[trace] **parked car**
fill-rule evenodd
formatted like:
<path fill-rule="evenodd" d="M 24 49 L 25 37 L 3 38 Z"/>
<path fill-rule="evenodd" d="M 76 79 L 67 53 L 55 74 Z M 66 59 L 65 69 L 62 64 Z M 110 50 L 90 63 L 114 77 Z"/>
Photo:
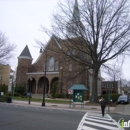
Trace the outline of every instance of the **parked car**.
<path fill-rule="evenodd" d="M 117 104 L 129 104 L 129 99 L 127 95 L 122 95 L 121 97 L 120 95 L 117 101 Z"/>

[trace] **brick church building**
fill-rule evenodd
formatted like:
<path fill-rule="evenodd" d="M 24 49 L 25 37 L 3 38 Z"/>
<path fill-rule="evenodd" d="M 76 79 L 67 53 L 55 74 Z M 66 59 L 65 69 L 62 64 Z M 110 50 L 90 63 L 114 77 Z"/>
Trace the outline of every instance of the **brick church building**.
<path fill-rule="evenodd" d="M 52 35 L 49 40 L 44 49 L 40 48 L 40 54 L 36 61 L 32 64 L 33 59 L 31 55 L 30 51 L 27 45 L 26 46 L 21 53 L 18 58 L 18 63 L 16 77 L 16 84 L 24 84 L 26 85 L 26 89 L 27 93 L 29 91 L 33 93 L 34 94 L 43 94 L 44 88 L 45 85 L 45 93 L 46 97 L 50 97 L 51 95 L 51 91 L 54 86 L 56 86 L 56 93 L 61 94 L 66 94 L 68 93 L 68 89 L 74 85 L 75 84 L 83 84 L 87 87 L 89 91 L 85 91 L 87 100 L 92 93 L 92 87 L 91 89 L 92 83 L 92 71 L 88 70 L 86 66 L 82 66 L 70 58 L 69 55 L 74 54 L 78 53 L 81 57 L 88 59 L 88 56 L 84 56 L 80 53 L 75 51 L 74 49 L 67 53 L 68 55 L 60 54 L 55 52 L 48 48 L 58 49 L 56 48 L 60 47 L 59 48 L 63 47 L 66 42 L 70 42 L 66 39 L 61 39 L 54 35 Z M 74 6 L 72 19 L 68 22 L 67 28 L 69 35 L 72 36 L 72 41 L 73 40 L 78 40 L 71 35 L 73 35 L 72 29 L 69 27 L 70 23 L 72 28 L 73 21 L 73 17 L 76 16 L 76 17 L 80 23 L 81 27 L 81 32 L 84 28 L 83 24 L 80 21 L 78 6 L 77 0 L 75 0 L 75 4 Z M 101 76 L 99 72 L 98 92 L 98 95 L 102 94 L 101 93 Z"/>

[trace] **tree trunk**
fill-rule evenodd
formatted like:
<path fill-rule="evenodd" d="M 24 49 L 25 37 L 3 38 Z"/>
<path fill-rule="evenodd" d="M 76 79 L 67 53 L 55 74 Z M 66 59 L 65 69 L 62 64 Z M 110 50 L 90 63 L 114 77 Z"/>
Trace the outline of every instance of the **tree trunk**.
<path fill-rule="evenodd" d="M 97 91 L 98 85 L 98 70 L 96 69 L 93 70 L 93 74 L 92 87 L 92 95 L 90 101 L 91 102 L 98 102 L 98 95 Z"/>

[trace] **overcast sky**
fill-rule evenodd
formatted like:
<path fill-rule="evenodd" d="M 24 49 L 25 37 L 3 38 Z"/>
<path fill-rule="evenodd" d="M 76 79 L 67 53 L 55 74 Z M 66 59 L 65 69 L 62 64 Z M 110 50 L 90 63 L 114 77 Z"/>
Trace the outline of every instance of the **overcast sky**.
<path fill-rule="evenodd" d="M 10 42 L 16 44 L 17 46 L 14 59 L 11 59 L 10 64 L 12 69 L 15 69 L 13 68 L 17 67 L 17 58 L 20 54 L 26 45 L 28 45 L 30 51 L 33 58 L 33 61 L 34 63 L 39 55 L 39 52 L 40 48 L 35 48 L 36 44 L 35 39 L 44 40 L 46 37 L 44 33 L 40 31 L 42 25 L 48 28 L 50 28 L 51 22 L 51 16 L 53 12 L 57 5 L 58 0 L 0 0 L 0 30 L 8 37 Z M 126 58 L 128 59 L 124 61 L 123 70 L 122 68 L 123 73 L 123 77 L 127 79 L 128 80 L 130 80 L 130 71 L 129 73 L 130 65 L 130 58 Z"/>
<path fill-rule="evenodd" d="M 35 48 L 36 44 L 35 39 L 42 40 L 46 41 L 45 40 L 46 36 L 43 35 L 45 35 L 41 30 L 41 25 L 42 25 L 49 28 L 51 23 L 51 17 L 54 9 L 55 9 L 58 0 L 0 0 L 0 30 L 9 38 L 9 42 L 13 43 L 17 45 L 16 54 L 15 52 L 16 55 L 12 61 L 12 58 L 10 64 L 14 69 L 17 65 L 17 58 L 20 54 L 26 45 L 28 45 L 30 51 L 33 58 L 33 62 L 35 62 L 35 61 L 39 55 L 39 52 L 40 48 Z"/>

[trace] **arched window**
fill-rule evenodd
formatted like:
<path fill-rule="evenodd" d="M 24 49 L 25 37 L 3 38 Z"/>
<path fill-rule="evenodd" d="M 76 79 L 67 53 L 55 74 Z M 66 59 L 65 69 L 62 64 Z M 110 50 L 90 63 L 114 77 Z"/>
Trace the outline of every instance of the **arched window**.
<path fill-rule="evenodd" d="M 50 57 L 49 62 L 48 71 L 54 71 L 54 57 Z"/>
<path fill-rule="evenodd" d="M 59 62 L 57 60 L 55 63 L 55 71 L 58 71 L 59 67 Z"/>

